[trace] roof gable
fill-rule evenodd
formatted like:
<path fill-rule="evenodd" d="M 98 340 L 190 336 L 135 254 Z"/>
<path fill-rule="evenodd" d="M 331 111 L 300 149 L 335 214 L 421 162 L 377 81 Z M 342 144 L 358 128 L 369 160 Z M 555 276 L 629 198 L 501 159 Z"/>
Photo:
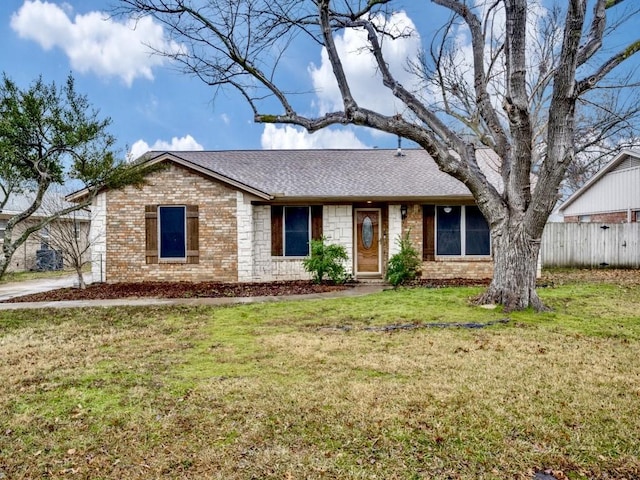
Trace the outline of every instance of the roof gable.
<path fill-rule="evenodd" d="M 587 192 L 607 174 L 640 167 L 640 151 L 625 149 L 617 154 L 611 161 L 579 189 L 574 192 L 559 208 L 558 211 L 562 212 L 579 198 Z"/>

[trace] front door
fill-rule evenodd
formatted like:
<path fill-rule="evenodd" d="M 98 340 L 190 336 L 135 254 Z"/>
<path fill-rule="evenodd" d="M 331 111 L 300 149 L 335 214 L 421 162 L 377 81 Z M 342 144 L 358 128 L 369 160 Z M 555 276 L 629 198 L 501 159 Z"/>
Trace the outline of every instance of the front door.
<path fill-rule="evenodd" d="M 356 275 L 378 275 L 381 273 L 380 264 L 380 219 L 381 214 L 380 209 L 356 209 L 355 225 L 356 229 Z"/>

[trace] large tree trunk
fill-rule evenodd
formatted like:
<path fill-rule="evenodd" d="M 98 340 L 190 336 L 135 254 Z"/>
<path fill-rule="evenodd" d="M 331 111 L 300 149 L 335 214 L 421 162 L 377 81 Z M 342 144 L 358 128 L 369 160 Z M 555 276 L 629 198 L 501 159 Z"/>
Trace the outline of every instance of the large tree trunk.
<path fill-rule="evenodd" d="M 528 235 L 521 221 L 510 219 L 492 230 L 494 265 L 494 273 L 492 281 L 488 289 L 477 301 L 482 304 L 502 304 L 506 311 L 525 309 L 531 307 L 538 311 L 547 309 L 536 293 L 536 285 L 538 258 L 540 247 L 540 239 Z"/>

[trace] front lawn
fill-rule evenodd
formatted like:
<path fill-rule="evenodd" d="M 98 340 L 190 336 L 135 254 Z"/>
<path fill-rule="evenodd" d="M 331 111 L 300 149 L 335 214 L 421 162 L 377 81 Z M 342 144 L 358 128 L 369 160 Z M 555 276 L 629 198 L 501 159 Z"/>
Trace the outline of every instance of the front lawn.
<path fill-rule="evenodd" d="M 540 291 L 542 298 L 555 309 L 550 313 L 510 313 L 469 306 L 467 299 L 482 291 L 477 288 L 413 289 L 383 292 L 368 297 L 261 304 L 219 308 L 158 307 L 0 312 L 0 479 L 36 478 L 137 479 L 161 478 L 226 479 L 422 479 L 437 478 L 532 479 L 535 472 L 551 468 L 557 478 L 640 478 L 640 338 L 639 285 L 564 282 Z M 507 320 L 485 328 L 431 328 L 430 323 L 486 323 Z M 418 328 L 385 330 L 378 327 L 410 324 Z"/>

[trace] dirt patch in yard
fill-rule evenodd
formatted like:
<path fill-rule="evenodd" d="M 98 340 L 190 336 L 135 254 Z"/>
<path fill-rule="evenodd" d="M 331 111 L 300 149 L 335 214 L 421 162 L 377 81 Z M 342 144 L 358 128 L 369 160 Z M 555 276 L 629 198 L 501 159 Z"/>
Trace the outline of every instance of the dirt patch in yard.
<path fill-rule="evenodd" d="M 630 286 L 633 285 L 640 285 L 640 269 L 620 269 L 598 268 L 596 269 L 554 269 L 544 270 L 542 276 L 538 282 L 538 287 L 549 287 L 578 282 L 585 283 L 605 283 Z"/>

